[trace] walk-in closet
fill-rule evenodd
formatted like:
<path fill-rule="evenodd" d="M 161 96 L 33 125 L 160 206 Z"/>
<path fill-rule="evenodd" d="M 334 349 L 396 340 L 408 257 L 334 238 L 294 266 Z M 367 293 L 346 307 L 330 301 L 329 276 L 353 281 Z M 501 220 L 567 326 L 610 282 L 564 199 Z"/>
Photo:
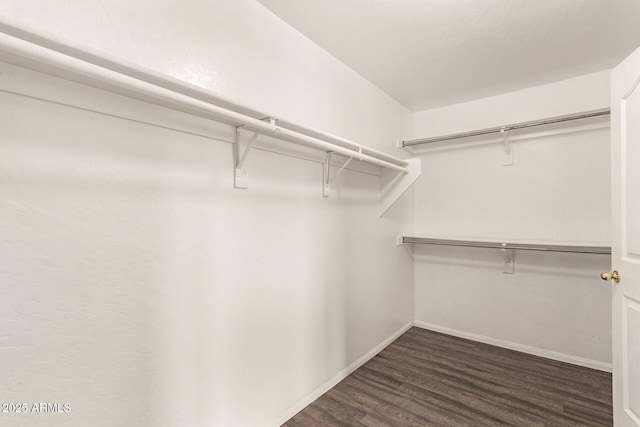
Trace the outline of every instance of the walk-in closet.
<path fill-rule="evenodd" d="M 165 0 L 2 0 L 0 14 L 0 427 L 164 427 L 597 426 L 640 427 L 640 24 L 638 0 L 424 0 L 188 0 L 180 2 Z"/>

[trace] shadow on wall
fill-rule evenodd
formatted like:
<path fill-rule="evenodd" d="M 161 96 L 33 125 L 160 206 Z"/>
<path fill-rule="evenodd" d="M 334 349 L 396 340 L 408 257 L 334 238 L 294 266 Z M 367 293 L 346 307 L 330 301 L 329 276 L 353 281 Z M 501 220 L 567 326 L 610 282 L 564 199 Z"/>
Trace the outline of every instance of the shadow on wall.
<path fill-rule="evenodd" d="M 394 233 L 398 221 L 377 218 L 379 177 L 348 172 L 340 177 L 339 188 L 331 199 L 321 198 L 321 165 L 257 151 L 249 161 L 256 178 L 251 190 L 233 190 L 231 145 L 166 129 L 6 94 L 0 100 L 8 106 L 0 121 L 4 132 L 0 162 L 0 196 L 3 262 L 0 266 L 4 318 L 10 321 L 2 353 L 1 373 L 6 379 L 6 399 L 28 396 L 71 403 L 74 409 L 65 420 L 71 425 L 112 425 L 114 421 L 142 425 L 197 425 L 208 419 L 217 422 L 245 417 L 248 425 L 262 423 L 299 400 L 384 338 L 411 296 L 397 297 L 396 283 L 390 283 Z M 107 404 L 124 396 L 139 396 L 112 408 Z"/>

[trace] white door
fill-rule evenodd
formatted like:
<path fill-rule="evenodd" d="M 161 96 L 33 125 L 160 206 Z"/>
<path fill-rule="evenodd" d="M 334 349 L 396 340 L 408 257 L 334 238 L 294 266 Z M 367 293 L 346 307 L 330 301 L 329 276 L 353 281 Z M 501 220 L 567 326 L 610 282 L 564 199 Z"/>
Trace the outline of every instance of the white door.
<path fill-rule="evenodd" d="M 612 280 L 613 292 L 612 305 L 614 422 L 616 427 L 640 427 L 640 421 L 640 48 L 612 71 L 611 83 L 612 167 L 612 223 L 613 227 L 612 246 L 612 269 L 619 272 L 619 284 Z"/>

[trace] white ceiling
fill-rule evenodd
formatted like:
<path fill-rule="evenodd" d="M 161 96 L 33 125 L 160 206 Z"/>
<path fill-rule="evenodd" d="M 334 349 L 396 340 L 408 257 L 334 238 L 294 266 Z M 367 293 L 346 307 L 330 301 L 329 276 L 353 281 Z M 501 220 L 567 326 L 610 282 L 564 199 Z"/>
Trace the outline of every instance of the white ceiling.
<path fill-rule="evenodd" d="M 640 0 L 258 0 L 285 21 L 411 110 L 415 111 L 462 102 L 612 68 L 640 44 Z"/>

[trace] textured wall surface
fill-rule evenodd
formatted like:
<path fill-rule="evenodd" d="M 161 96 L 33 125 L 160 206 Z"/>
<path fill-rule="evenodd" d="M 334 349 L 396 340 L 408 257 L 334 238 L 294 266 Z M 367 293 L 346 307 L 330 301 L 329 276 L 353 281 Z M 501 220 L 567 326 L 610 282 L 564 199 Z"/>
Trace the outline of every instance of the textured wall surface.
<path fill-rule="evenodd" d="M 383 218 L 377 216 L 379 177 L 347 170 L 336 182 L 336 194 L 328 199 L 321 198 L 321 164 L 258 150 L 249 157 L 250 189 L 233 190 L 231 147 L 232 129 L 1 64 L 1 88 L 68 104 L 63 105 L 5 92 L 0 93 L 0 236 L 0 394 L 2 402 L 69 402 L 72 412 L 61 414 L 0 414 L 1 426 L 267 426 L 279 420 L 305 396 L 412 320 L 412 262 L 406 251 L 392 243 L 409 222 L 410 198 L 406 197 Z M 281 22 L 254 1 L 175 2 L 75 1 L 3 1 L 0 12 L 10 17 L 212 89 L 250 105 L 392 152 L 393 142 L 410 132 L 410 115 L 402 107 Z"/>
<path fill-rule="evenodd" d="M 502 166 L 504 149 L 500 138 L 492 136 L 469 143 L 451 142 L 421 152 L 424 175 L 414 188 L 414 232 L 419 235 L 442 235 L 460 238 L 592 242 L 606 245 L 610 238 L 610 189 L 609 130 L 605 119 L 512 133 L 513 166 Z M 415 246 L 415 320 L 466 333 L 590 360 L 605 365 L 611 361 L 611 324 L 610 285 L 599 279 L 599 272 L 610 269 L 610 256 L 515 251 L 515 274 L 502 274 L 503 257 L 499 251 L 487 249 Z M 570 80 L 440 109 L 415 114 L 416 137 L 459 132 L 608 107 L 608 73 L 599 73 Z"/>

